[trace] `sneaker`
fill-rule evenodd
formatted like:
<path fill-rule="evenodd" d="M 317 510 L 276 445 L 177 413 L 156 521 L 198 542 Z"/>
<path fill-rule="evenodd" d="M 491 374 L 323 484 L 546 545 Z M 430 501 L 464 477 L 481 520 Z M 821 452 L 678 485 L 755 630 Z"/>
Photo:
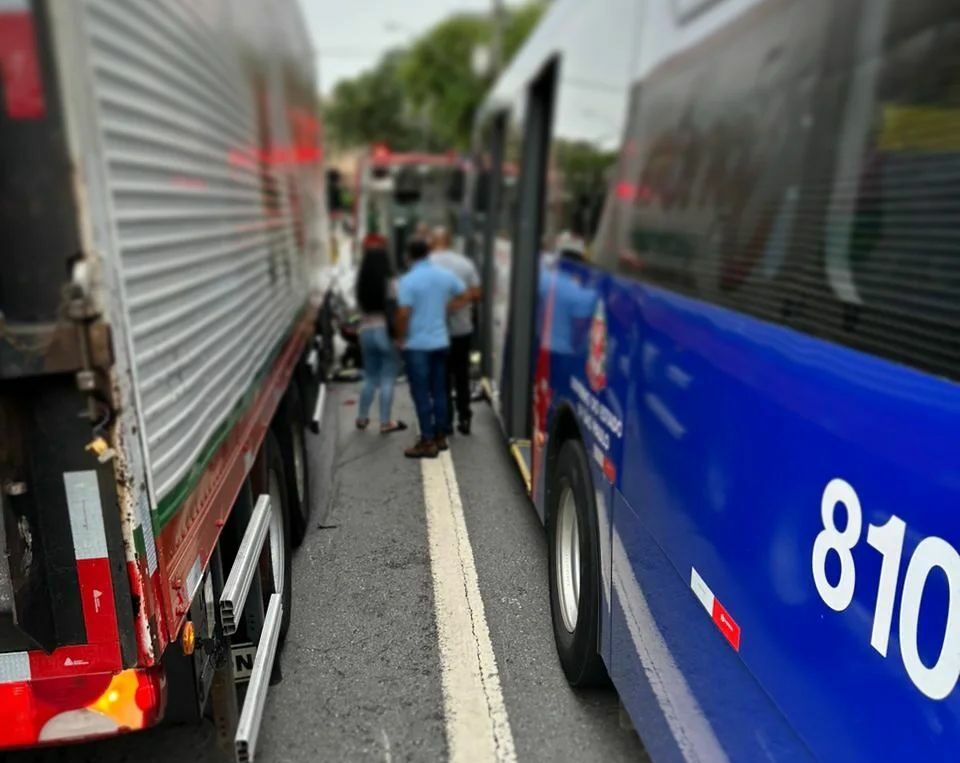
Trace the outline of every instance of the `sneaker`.
<path fill-rule="evenodd" d="M 404 455 L 408 458 L 437 458 L 439 453 L 437 445 L 435 441 L 427 440 L 421 437 L 414 446 L 408 448 L 404 451 Z"/>
<path fill-rule="evenodd" d="M 449 449 L 449 446 L 446 435 L 439 435 L 435 440 L 435 445 L 438 451 L 445 451 Z"/>
<path fill-rule="evenodd" d="M 465 419 L 458 422 L 457 428 L 459 432 L 463 435 L 469 435 L 471 431 L 471 423 L 470 419 Z"/>

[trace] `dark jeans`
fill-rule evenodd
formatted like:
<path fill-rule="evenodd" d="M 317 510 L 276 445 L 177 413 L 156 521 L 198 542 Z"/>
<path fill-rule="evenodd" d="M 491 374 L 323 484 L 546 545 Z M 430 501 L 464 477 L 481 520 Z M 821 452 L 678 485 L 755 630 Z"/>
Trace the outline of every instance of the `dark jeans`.
<path fill-rule="evenodd" d="M 421 435 L 425 439 L 434 439 L 439 435 L 445 434 L 449 426 L 449 417 L 447 405 L 447 359 L 449 353 L 447 349 L 430 351 L 414 350 L 405 351 L 406 368 L 411 393 L 416 409 Z"/>
<path fill-rule="evenodd" d="M 470 371 L 470 355 L 473 337 L 471 333 L 467 335 L 451 337 L 451 343 L 449 361 L 448 411 L 453 411 L 454 405 L 453 397 L 455 391 L 457 419 L 461 422 L 469 422 L 472 415 L 471 408 Z"/>

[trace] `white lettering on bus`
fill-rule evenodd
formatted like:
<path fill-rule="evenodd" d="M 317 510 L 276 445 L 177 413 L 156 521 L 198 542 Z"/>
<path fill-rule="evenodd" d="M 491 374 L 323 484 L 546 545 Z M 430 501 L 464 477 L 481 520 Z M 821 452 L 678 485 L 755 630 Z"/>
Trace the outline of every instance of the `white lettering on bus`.
<path fill-rule="evenodd" d="M 960 676 L 960 553 L 948 542 L 940 537 L 929 536 L 920 540 L 907 565 L 901 595 L 899 618 L 899 647 L 904 666 L 913 684 L 927 697 L 937 700 L 944 699 L 952 693 Z M 862 535 L 863 513 L 859 498 L 851 485 L 842 479 L 837 478 L 830 481 L 823 492 L 820 509 L 823 529 L 817 534 L 812 551 L 812 570 L 815 586 L 824 604 L 838 612 L 844 611 L 852 602 L 856 585 L 856 566 L 853 550 Z M 886 658 L 895 607 L 907 526 L 901 518 L 893 515 L 882 525 L 868 525 L 866 542 L 882 556 L 870 644 L 880 654 Z M 934 568 L 939 568 L 946 578 L 948 585 L 947 613 L 942 644 L 938 658 L 929 667 L 920 657 L 918 644 L 919 614 L 927 580 Z M 829 551 L 840 561 L 840 575 L 835 585 L 829 581 L 826 571 L 826 561 Z M 836 511 L 842 505 L 845 515 L 844 530 L 837 528 Z"/>
<path fill-rule="evenodd" d="M 605 427 L 612 434 L 619 439 L 623 434 L 623 427 L 622 420 L 608 408 L 595 396 L 575 377 L 570 377 L 571 388 L 579 401 L 578 410 L 587 411 Z"/>

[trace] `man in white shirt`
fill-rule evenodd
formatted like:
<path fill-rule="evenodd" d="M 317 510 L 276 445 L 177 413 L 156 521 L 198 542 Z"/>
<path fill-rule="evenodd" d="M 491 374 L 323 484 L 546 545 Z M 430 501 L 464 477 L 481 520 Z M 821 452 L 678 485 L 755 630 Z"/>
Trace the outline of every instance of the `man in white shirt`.
<path fill-rule="evenodd" d="M 450 337 L 450 352 L 448 358 L 449 383 L 448 387 L 449 411 L 453 411 L 453 392 L 456 399 L 457 429 L 462 434 L 469 434 L 471 425 L 470 356 L 473 340 L 473 304 L 481 298 L 480 278 L 475 264 L 467 257 L 452 250 L 450 233 L 445 227 L 436 227 L 433 232 L 431 261 L 435 265 L 451 272 L 465 283 L 471 303 L 451 313 L 448 317 L 448 326 Z M 453 432 L 451 426 L 448 434 Z"/>

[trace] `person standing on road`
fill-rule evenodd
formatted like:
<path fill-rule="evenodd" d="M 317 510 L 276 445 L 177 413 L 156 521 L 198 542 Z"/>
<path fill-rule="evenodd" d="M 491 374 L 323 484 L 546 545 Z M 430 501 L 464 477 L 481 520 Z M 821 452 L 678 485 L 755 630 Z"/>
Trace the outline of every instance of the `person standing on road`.
<path fill-rule="evenodd" d="M 369 423 L 369 413 L 375 393 L 379 390 L 380 432 L 384 434 L 408 429 L 404 422 L 392 419 L 391 414 L 395 383 L 399 367 L 399 357 L 389 334 L 390 318 L 394 316 L 396 301 L 395 296 L 396 286 L 392 276 L 389 254 L 382 244 L 373 241 L 364 251 L 357 278 L 356 295 L 361 314 L 359 329 L 359 342 L 363 359 L 364 377 L 356 423 L 358 429 L 366 429 Z"/>
<path fill-rule="evenodd" d="M 467 305 L 466 286 L 457 276 L 432 264 L 429 259 L 429 246 L 424 240 L 415 239 L 407 246 L 411 269 L 400 279 L 398 291 L 397 337 L 404 347 L 407 373 L 420 427 L 420 436 L 416 444 L 405 451 L 406 456 L 412 458 L 436 458 L 439 451 L 447 449 L 446 431 L 449 425 L 447 402 L 447 359 L 450 343 L 447 321 L 447 311 Z"/>
<path fill-rule="evenodd" d="M 470 355 L 473 343 L 473 304 L 481 298 L 480 278 L 475 264 L 467 257 L 453 250 L 449 230 L 441 226 L 434 229 L 432 242 L 433 248 L 431 260 L 434 264 L 456 275 L 467 287 L 466 295 L 468 303 L 448 316 L 450 343 L 447 404 L 452 417 L 447 433 L 452 435 L 452 418 L 454 390 L 456 399 L 457 427 L 461 434 L 469 435 L 471 426 Z"/>

